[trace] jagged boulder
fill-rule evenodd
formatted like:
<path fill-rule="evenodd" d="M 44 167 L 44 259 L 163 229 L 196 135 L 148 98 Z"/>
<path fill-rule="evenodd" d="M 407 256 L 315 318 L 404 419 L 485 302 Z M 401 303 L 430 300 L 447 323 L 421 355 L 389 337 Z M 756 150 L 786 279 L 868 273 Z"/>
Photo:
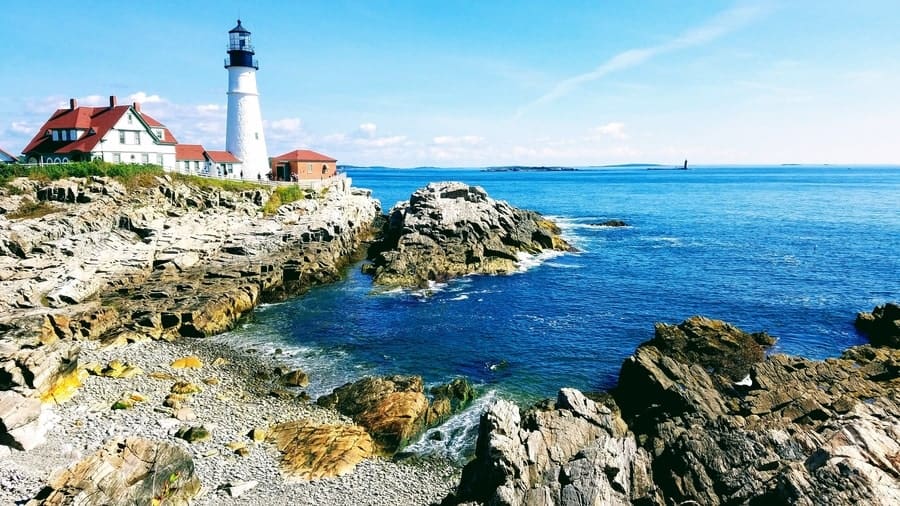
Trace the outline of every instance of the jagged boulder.
<path fill-rule="evenodd" d="M 765 356 L 764 351 L 774 340 L 764 333 L 751 334 L 719 321 L 696 317 L 677 325 L 657 325 L 655 338 L 641 345 L 623 365 L 618 384 L 612 393 L 638 451 L 628 454 L 628 440 L 614 440 L 615 453 L 624 459 L 614 469 L 644 469 L 651 480 L 629 488 L 611 483 L 614 489 L 627 495 L 603 497 L 602 503 L 637 501 L 649 504 L 900 504 L 900 349 L 865 345 L 847 350 L 840 358 L 817 361 L 783 355 Z M 495 408 L 482 421 L 476 458 L 463 476 L 457 499 L 500 504 L 591 504 L 595 495 L 556 493 L 572 483 L 597 483 L 608 468 L 607 460 L 595 460 L 599 448 L 610 448 L 609 438 L 621 433 L 589 434 L 571 447 L 564 444 L 546 445 L 563 455 L 578 455 L 578 464 L 552 468 L 537 481 L 526 479 L 541 460 L 532 439 L 514 436 L 516 427 L 533 429 L 544 425 L 500 414 Z M 563 414 L 561 399 L 552 407 Z M 556 433 L 578 433 L 568 428 Z"/>
<path fill-rule="evenodd" d="M 567 251 L 573 248 L 560 237 L 560 231 L 553 223 L 534 212 L 518 209 L 505 202 L 491 199 L 482 188 L 455 182 L 432 183 L 414 192 L 409 201 L 400 203 L 391 210 L 380 241 L 370 250 L 371 263 L 365 267 L 377 284 L 388 286 L 426 286 L 429 281 L 440 281 L 469 274 L 497 274 L 514 272 L 522 254 L 533 254 L 549 249 Z"/>
<path fill-rule="evenodd" d="M 900 305 L 894 302 L 891 302 L 875 307 L 871 313 L 863 312 L 858 313 L 856 319 L 855 324 L 858 329 L 867 335 L 873 344 L 900 348 Z"/>
<path fill-rule="evenodd" d="M 106 505 L 159 504 L 188 505 L 200 488 L 200 481 L 195 475 L 193 461 L 189 453 L 174 445 L 138 437 L 130 437 L 112 440 L 98 451 L 72 466 L 54 473 L 47 484 L 28 505 L 61 505 L 65 504 Z"/>
<path fill-rule="evenodd" d="M 651 476 L 649 453 L 637 446 L 634 436 L 626 431 L 625 424 L 612 409 L 589 399 L 575 389 L 561 389 L 555 402 L 546 402 L 520 413 L 518 408 L 509 401 L 501 400 L 493 404 L 482 416 L 476 448 L 475 459 L 465 466 L 457 492 L 445 500 L 445 505 L 472 501 L 485 504 L 529 505 L 584 504 L 628 504 L 639 501 L 658 502 Z"/>

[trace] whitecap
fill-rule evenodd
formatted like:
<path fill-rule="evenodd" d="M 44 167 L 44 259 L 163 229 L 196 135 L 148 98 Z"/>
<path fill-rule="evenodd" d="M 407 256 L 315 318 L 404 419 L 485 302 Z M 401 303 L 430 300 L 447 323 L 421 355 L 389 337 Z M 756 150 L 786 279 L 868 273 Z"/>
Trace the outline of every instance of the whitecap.
<path fill-rule="evenodd" d="M 523 252 L 519 252 L 517 255 L 517 272 L 525 272 L 544 263 L 549 260 L 563 255 L 564 252 L 553 250 L 546 250 L 537 254 L 530 254 Z"/>
<path fill-rule="evenodd" d="M 426 431 L 418 441 L 405 448 L 403 451 L 421 456 L 438 456 L 458 462 L 462 462 L 472 453 L 477 437 L 481 414 L 497 399 L 496 390 L 491 390 L 475 400 L 469 407 L 453 416 L 442 424 Z"/>
<path fill-rule="evenodd" d="M 469 295 L 464 293 L 450 299 L 448 300 L 454 301 L 458 301 L 465 300 L 469 298 Z"/>

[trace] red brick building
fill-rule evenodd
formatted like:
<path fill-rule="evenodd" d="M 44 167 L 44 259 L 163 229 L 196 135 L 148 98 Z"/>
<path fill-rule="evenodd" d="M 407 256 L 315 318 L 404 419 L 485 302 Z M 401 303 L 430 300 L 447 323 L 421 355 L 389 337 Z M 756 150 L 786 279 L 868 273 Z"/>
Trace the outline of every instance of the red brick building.
<path fill-rule="evenodd" d="M 295 150 L 271 159 L 271 176 L 273 180 L 285 181 L 298 180 L 319 180 L 332 177 L 337 174 L 336 164 L 337 160 L 310 150 Z"/>

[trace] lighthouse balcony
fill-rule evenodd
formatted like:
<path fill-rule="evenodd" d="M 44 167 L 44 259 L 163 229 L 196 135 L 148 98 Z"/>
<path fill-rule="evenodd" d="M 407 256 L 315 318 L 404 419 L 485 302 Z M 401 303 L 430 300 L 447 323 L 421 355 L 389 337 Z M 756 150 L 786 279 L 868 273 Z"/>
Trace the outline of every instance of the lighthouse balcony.
<path fill-rule="evenodd" d="M 259 66 L 258 60 L 252 54 L 241 51 L 237 51 L 230 53 L 229 57 L 225 58 L 224 63 L 225 68 L 234 67 L 251 67 L 258 70 Z"/>

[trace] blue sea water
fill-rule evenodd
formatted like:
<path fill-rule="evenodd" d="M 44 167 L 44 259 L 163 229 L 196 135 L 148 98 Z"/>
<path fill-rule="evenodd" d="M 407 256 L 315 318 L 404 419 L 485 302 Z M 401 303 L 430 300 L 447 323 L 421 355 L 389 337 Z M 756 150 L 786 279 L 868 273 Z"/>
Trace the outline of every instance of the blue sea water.
<path fill-rule="evenodd" d="M 432 385 L 463 375 L 474 381 L 487 399 L 500 396 L 527 403 L 551 396 L 563 385 L 590 391 L 614 387 L 621 363 L 642 342 L 652 337 L 654 321 L 676 323 L 696 314 L 723 319 L 751 332 L 765 330 L 778 338 L 775 351 L 815 358 L 837 357 L 844 348 L 866 342 L 853 328 L 854 313 L 900 297 L 900 167 L 703 167 L 685 171 L 652 171 L 641 168 L 601 168 L 564 172 L 486 172 L 474 169 L 358 169 L 348 171 L 356 187 L 371 188 L 386 210 L 428 182 L 454 180 L 482 186 L 492 197 L 554 217 L 580 252 L 537 258 L 516 275 L 468 277 L 423 291 L 377 291 L 355 265 L 343 280 L 284 303 L 260 308 L 245 325 L 222 338 L 265 350 L 284 349 L 284 358 L 310 372 L 310 395 L 318 396 L 345 382 L 369 374 L 418 374 Z M 465 420 L 455 420 L 461 435 L 451 442 L 469 438 L 477 408 Z M 605 219 L 622 219 L 631 225 L 622 229 L 590 226 Z"/>

